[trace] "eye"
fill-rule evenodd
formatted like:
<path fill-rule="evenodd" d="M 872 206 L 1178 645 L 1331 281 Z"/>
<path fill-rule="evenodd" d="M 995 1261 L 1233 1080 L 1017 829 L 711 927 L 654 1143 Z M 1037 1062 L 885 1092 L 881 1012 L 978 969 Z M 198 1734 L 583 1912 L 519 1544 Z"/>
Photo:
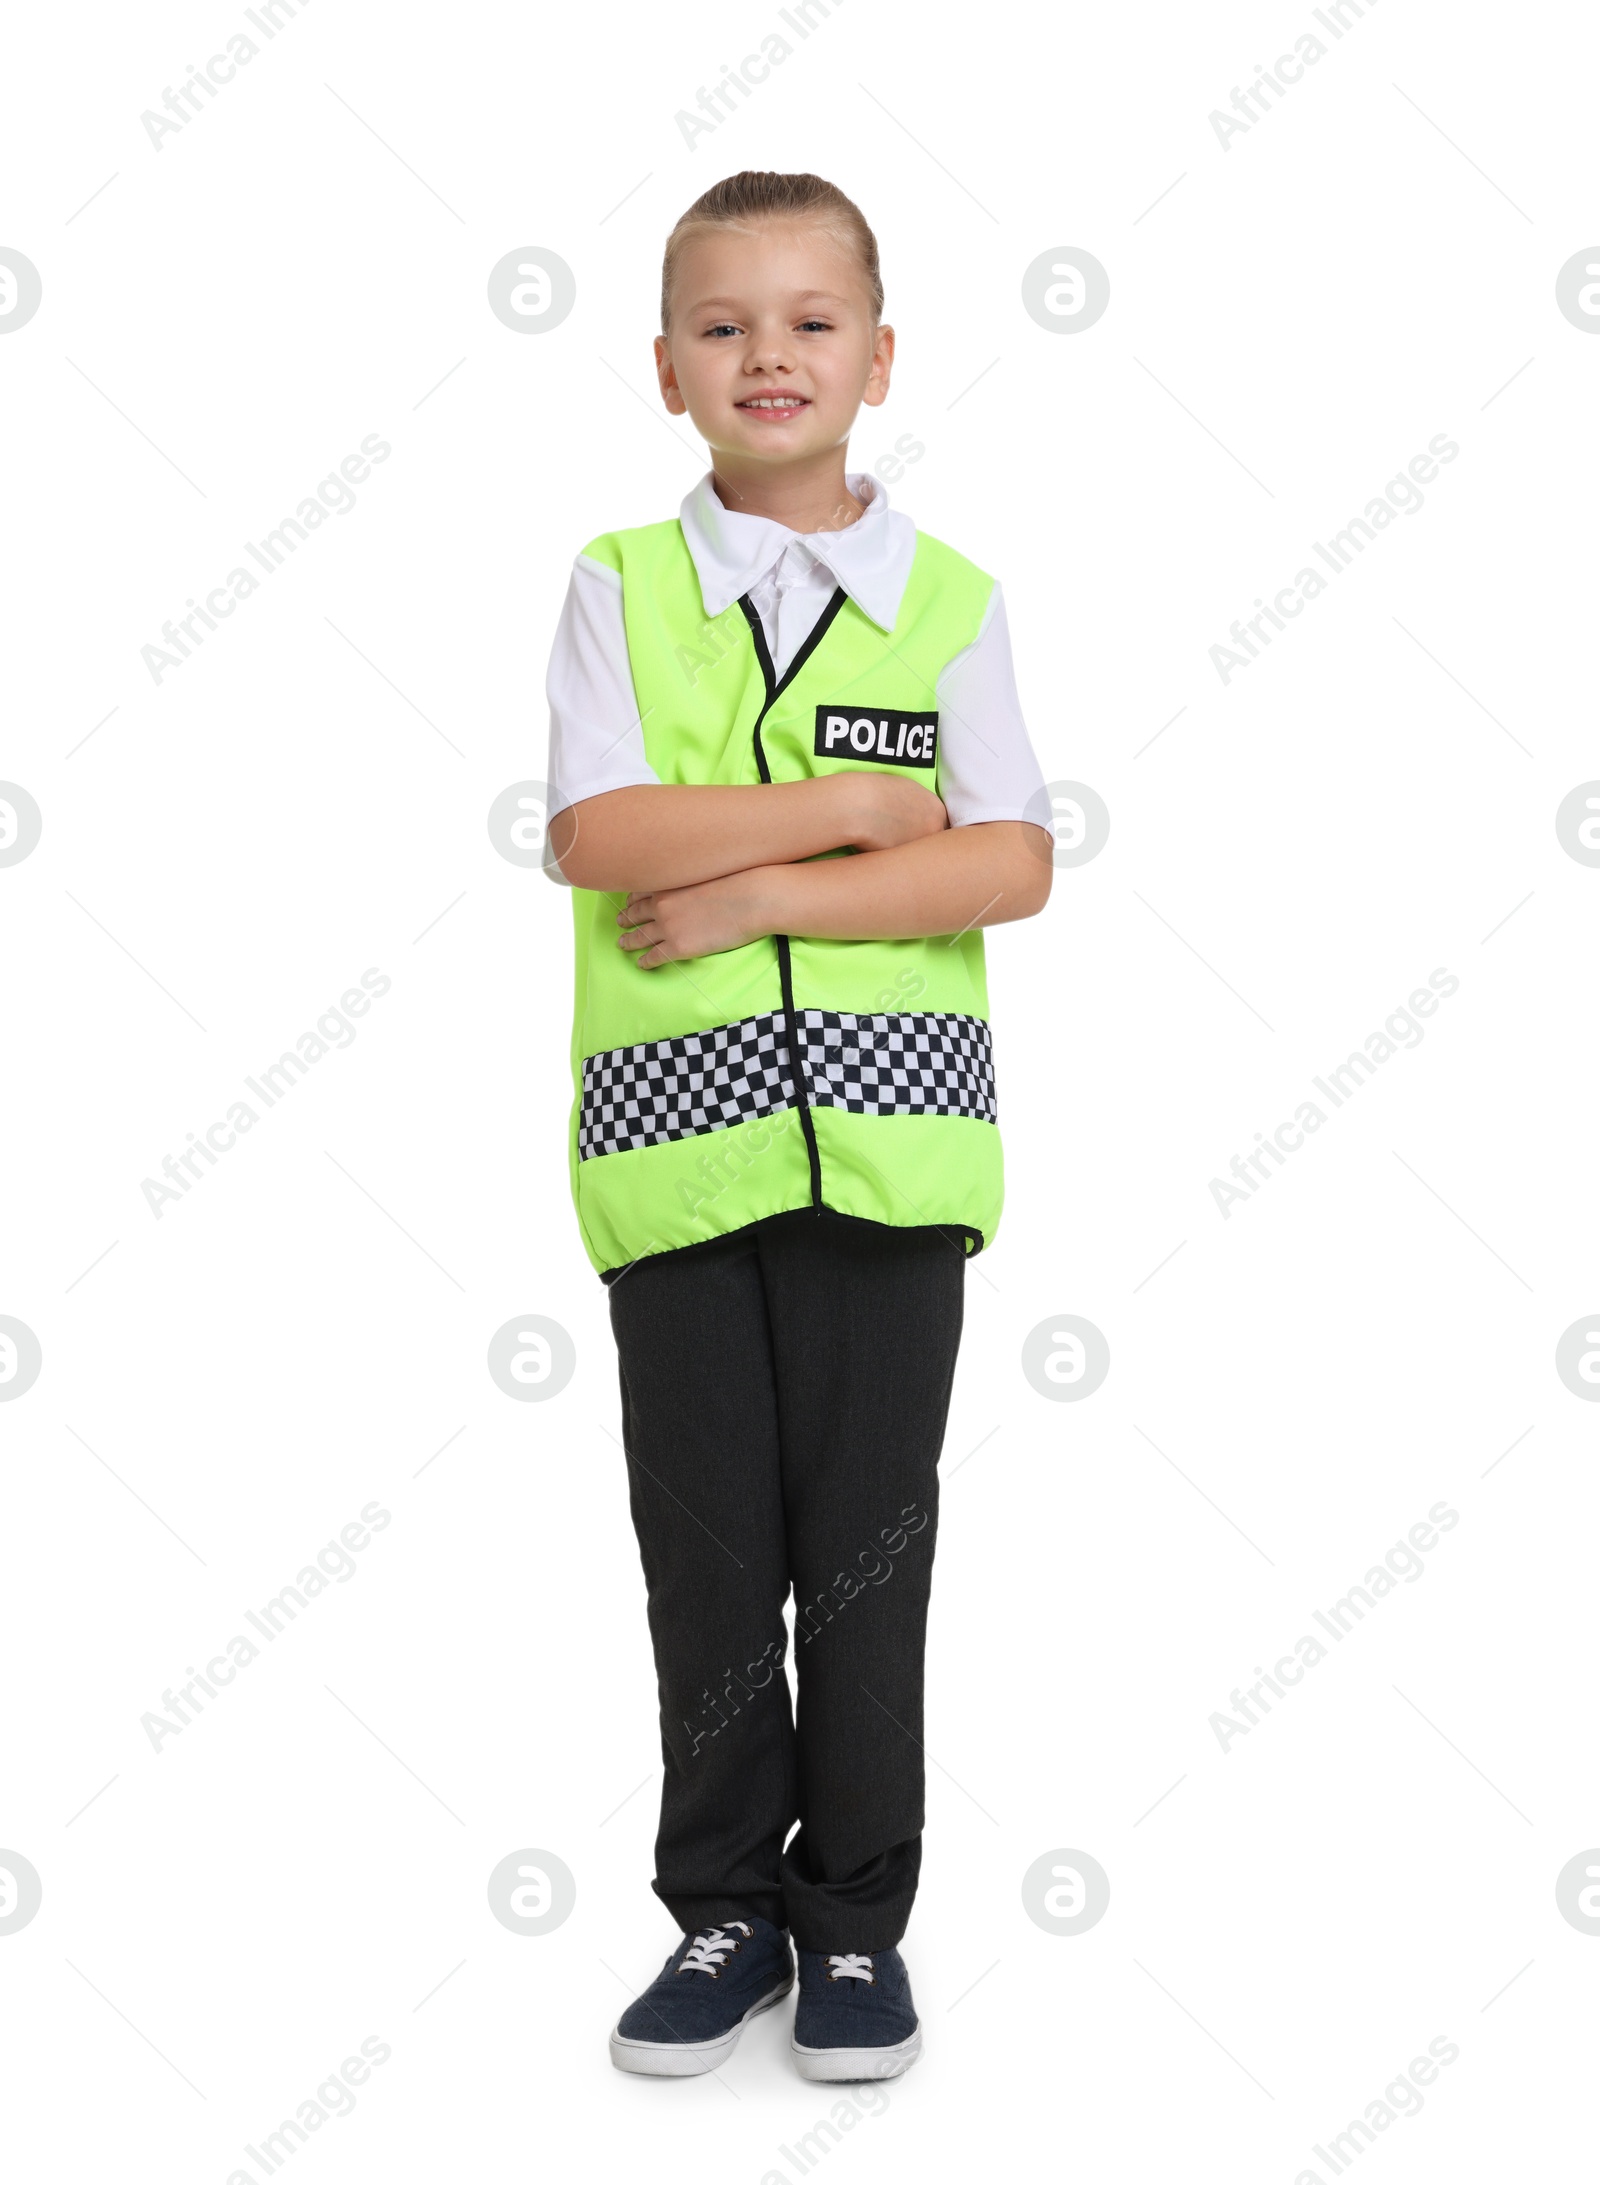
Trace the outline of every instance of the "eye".
<path fill-rule="evenodd" d="M 737 334 L 738 328 L 731 322 L 723 322 L 705 329 L 706 337 L 716 337 L 725 334 Z"/>
<path fill-rule="evenodd" d="M 799 330 L 815 329 L 825 331 L 830 330 L 830 323 L 824 319 L 809 319 L 801 323 Z"/>

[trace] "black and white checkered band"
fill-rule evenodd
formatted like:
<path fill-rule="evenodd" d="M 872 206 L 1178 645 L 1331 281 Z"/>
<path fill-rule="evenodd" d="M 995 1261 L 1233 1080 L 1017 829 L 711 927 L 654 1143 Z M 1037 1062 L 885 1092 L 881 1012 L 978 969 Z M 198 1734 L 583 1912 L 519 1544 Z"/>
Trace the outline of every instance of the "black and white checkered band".
<path fill-rule="evenodd" d="M 663 1144 L 742 1123 L 796 1104 L 783 1014 L 775 1012 L 667 1040 L 597 1053 L 583 1061 L 579 1129 L 579 1159 Z M 989 1025 L 976 1017 L 950 1014 L 860 1015 L 812 1009 L 797 1013 L 807 1092 L 811 1104 L 864 1114 L 962 1116 L 994 1123 L 996 1114 Z"/>

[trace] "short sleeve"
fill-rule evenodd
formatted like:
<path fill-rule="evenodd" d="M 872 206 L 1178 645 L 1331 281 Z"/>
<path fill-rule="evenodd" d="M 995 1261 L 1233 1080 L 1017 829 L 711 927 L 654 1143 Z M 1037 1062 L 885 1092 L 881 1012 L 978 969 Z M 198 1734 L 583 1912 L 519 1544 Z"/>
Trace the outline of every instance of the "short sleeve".
<path fill-rule="evenodd" d="M 587 554 L 576 557 L 553 643 L 545 687 L 550 711 L 547 777 L 551 792 L 549 814 L 590 797 L 621 787 L 655 784 L 659 779 L 646 757 L 626 638 L 620 573 Z"/>
<path fill-rule="evenodd" d="M 1004 603 L 998 582 L 994 584 L 977 638 L 946 666 L 936 681 L 940 747 L 939 791 L 953 826 L 1000 820 L 1026 820 L 1043 828 L 1055 839 L 1052 807 L 1022 714 L 1016 685 Z"/>

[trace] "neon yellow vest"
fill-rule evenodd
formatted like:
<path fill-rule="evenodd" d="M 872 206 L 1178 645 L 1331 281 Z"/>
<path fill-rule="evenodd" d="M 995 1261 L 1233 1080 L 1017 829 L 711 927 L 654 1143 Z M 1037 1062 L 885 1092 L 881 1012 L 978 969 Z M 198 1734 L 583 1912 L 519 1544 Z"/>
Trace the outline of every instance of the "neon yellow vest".
<path fill-rule="evenodd" d="M 777 937 L 644 972 L 617 944 L 619 895 L 573 889 L 576 959 L 570 1173 L 585 1250 L 603 1277 L 642 1257 L 683 1248 L 782 1212 L 816 1206 L 887 1226 L 953 1226 L 973 1252 L 994 1238 L 1003 1198 L 982 935 L 860 942 Z M 936 682 L 944 666 L 977 638 L 994 579 L 922 531 L 896 623 L 888 637 L 837 588 L 811 637 L 781 678 L 774 676 L 759 617 L 746 596 L 709 621 L 681 524 L 675 519 L 595 538 L 582 551 L 620 574 L 627 641 L 647 760 L 663 784 L 745 784 L 911 765 L 922 785 L 940 791 Z"/>

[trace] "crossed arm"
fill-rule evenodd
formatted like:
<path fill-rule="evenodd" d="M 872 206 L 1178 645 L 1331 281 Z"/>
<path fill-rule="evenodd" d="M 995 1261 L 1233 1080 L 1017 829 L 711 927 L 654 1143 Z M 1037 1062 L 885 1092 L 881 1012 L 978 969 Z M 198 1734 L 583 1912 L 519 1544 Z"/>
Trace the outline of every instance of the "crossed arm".
<path fill-rule="evenodd" d="M 892 939 L 949 934 L 1035 915 L 1048 899 L 1052 874 L 1049 834 L 1025 821 L 991 821 L 951 829 L 941 800 L 902 775 L 851 772 L 786 783 L 739 786 L 643 785 L 606 792 L 568 807 L 551 821 L 550 844 L 564 877 L 574 886 L 621 894 L 619 945 L 647 970 L 681 958 L 718 953 L 774 933 L 830 939 Z"/>

